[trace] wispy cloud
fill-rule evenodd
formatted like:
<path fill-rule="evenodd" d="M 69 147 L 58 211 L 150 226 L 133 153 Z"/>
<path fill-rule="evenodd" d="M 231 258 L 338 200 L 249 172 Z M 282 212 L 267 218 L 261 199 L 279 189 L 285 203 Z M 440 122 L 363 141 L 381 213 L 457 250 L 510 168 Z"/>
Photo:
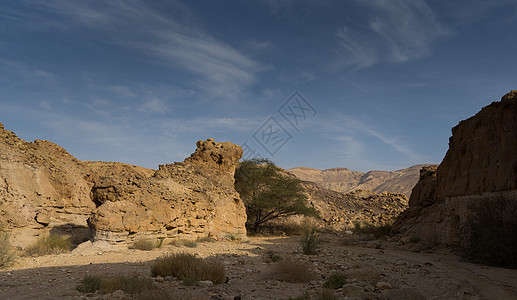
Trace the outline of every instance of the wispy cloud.
<path fill-rule="evenodd" d="M 408 143 L 402 139 L 392 134 L 387 133 L 366 121 L 360 119 L 356 117 L 347 115 L 341 115 L 330 121 L 320 124 L 330 138 L 337 143 L 336 153 L 340 158 L 341 163 L 349 167 L 361 168 L 365 170 L 368 168 L 382 168 L 389 169 L 395 166 L 399 168 L 401 164 L 409 166 L 424 161 L 423 157 L 414 151 Z M 397 161 L 386 160 L 385 152 L 392 152 L 391 157 Z"/>
<path fill-rule="evenodd" d="M 189 10 L 179 3 L 169 2 L 169 10 L 177 13 L 172 17 L 163 15 L 151 2 L 137 1 L 101 1 L 91 2 L 58 0 L 54 1 L 37 2 L 43 9 L 67 18 L 66 27 L 60 28 L 66 30 L 72 24 L 96 30 L 97 33 L 104 34 L 107 42 L 140 50 L 143 54 L 159 59 L 170 67 L 183 69 L 194 75 L 196 87 L 208 95 L 238 98 L 244 94 L 247 88 L 257 81 L 256 74 L 264 70 L 264 66 L 258 62 L 248 57 L 224 42 L 216 39 L 189 19 Z M 49 20 L 49 26 L 56 26 L 54 20 Z"/>
<path fill-rule="evenodd" d="M 360 4 L 368 9 L 369 17 L 364 21 L 348 19 L 347 23 L 336 30 L 335 34 L 341 47 L 342 53 L 343 65 L 359 68 L 368 67 L 381 62 L 401 63 L 427 56 L 432 52 L 431 45 L 437 38 L 447 34 L 447 30 L 436 20 L 434 13 L 424 0 L 394 0 L 390 1 L 378 0 L 357 0 Z"/>
<path fill-rule="evenodd" d="M 16 61 L 5 60 L 1 61 L 0 59 L 0 65 L 3 65 L 3 72 L 8 73 L 12 76 L 20 77 L 28 81 L 39 81 L 39 82 L 43 81 L 47 83 L 55 83 L 58 78 L 56 75 L 51 72 L 43 70 L 39 68 L 35 68 L 30 66 L 25 63 L 20 62 Z"/>

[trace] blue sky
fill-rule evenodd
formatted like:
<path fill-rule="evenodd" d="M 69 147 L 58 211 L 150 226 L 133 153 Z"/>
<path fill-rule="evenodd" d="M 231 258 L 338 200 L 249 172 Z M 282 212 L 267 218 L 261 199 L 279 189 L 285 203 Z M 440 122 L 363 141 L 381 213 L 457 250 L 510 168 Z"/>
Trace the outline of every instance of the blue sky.
<path fill-rule="evenodd" d="M 7 1 L 0 2 L 0 122 L 26 140 L 45 139 L 57 143 L 81 160 L 119 161 L 154 168 L 161 164 L 181 161 L 194 151 L 196 140 L 211 138 L 247 146 L 246 154 L 269 157 L 283 168 L 302 166 L 318 168 L 344 167 L 355 170 L 394 170 L 421 163 L 439 163 L 447 151 L 451 128 L 517 86 L 517 3 L 510 1 L 337 0 L 133 1 Z"/>

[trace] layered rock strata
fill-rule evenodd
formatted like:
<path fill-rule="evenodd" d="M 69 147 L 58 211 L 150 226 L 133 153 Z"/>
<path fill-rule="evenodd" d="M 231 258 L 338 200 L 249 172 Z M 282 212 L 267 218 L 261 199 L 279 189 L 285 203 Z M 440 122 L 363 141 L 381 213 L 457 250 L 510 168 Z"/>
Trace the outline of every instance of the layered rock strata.
<path fill-rule="evenodd" d="M 183 162 L 159 166 L 158 171 L 121 163 L 80 161 L 71 155 L 63 148 L 47 141 L 26 142 L 19 138 L 0 123 L 0 226 L 11 233 L 15 245 L 24 247 L 33 242 L 38 235 L 53 233 L 70 235 L 75 244 L 91 238 L 113 242 L 124 241 L 140 235 L 166 237 L 182 236 L 191 238 L 210 235 L 215 237 L 228 234 L 244 234 L 246 217 L 244 205 L 235 189 L 233 176 L 236 163 L 242 155 L 242 148 L 231 143 L 218 143 L 211 139 L 197 142 L 197 150 Z"/>
<path fill-rule="evenodd" d="M 409 207 L 398 219 L 394 228 L 406 235 L 417 236 L 428 242 L 452 245 L 459 241 L 460 233 L 459 228 L 466 220 L 470 214 L 471 210 L 482 202 L 491 203 L 503 199 L 512 205 L 516 205 L 517 189 L 517 91 L 511 91 L 498 102 L 494 102 L 484 108 L 474 116 L 461 122 L 452 129 L 452 136 L 449 141 L 449 149 L 441 164 L 436 168 L 425 168 L 421 170 L 420 180 L 414 188 L 409 203 Z"/>

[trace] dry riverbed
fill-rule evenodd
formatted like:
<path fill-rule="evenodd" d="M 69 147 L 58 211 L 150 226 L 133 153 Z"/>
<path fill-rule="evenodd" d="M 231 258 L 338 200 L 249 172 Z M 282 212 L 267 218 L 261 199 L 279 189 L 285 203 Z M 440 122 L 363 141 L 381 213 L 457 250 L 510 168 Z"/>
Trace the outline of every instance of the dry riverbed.
<path fill-rule="evenodd" d="M 184 286 L 180 280 L 173 278 L 154 278 L 157 294 L 167 294 L 173 299 L 239 299 L 287 299 L 300 296 L 307 291 L 312 295 L 320 292 L 329 276 L 334 273 L 343 273 L 347 281 L 343 287 L 331 291 L 337 299 L 517 299 L 517 270 L 488 267 L 461 262 L 453 255 L 418 253 L 396 250 L 368 248 L 346 245 L 342 237 L 327 234 L 317 255 L 303 255 L 297 237 L 252 237 L 242 241 L 227 241 L 199 243 L 195 248 L 169 245 L 150 251 L 133 250 L 124 245 L 112 246 L 102 243 L 84 244 L 71 253 L 38 257 L 20 257 L 12 268 L 0 270 L 0 299 L 134 299 L 132 295 L 116 292 L 112 294 L 83 294 L 74 289 L 85 275 L 97 275 L 103 277 L 138 274 L 150 278 L 150 266 L 155 258 L 171 252 L 183 252 L 194 253 L 201 257 L 211 257 L 220 260 L 226 268 L 227 282 L 210 286 Z M 309 278 L 306 282 L 286 282 L 281 276 L 289 264 L 306 266 L 308 271 L 301 269 L 296 273 L 301 281 L 306 274 Z"/>

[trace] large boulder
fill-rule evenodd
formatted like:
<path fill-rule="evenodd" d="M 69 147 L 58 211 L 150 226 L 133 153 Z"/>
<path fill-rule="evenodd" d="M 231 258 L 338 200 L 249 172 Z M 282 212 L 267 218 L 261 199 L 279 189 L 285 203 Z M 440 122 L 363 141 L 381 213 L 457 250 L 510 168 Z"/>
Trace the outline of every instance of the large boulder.
<path fill-rule="evenodd" d="M 400 216 L 395 224 L 395 228 L 406 235 L 415 235 L 429 242 L 444 244 L 454 244 L 458 242 L 460 225 L 464 222 L 470 213 L 470 209 L 483 202 L 492 202 L 504 198 L 515 204 L 517 188 L 517 91 L 511 91 L 498 102 L 494 102 L 484 108 L 474 116 L 461 122 L 452 129 L 452 136 L 449 142 L 449 149 L 444 159 L 437 169 L 422 169 L 419 183 L 413 189 L 409 203 L 409 208 Z"/>

